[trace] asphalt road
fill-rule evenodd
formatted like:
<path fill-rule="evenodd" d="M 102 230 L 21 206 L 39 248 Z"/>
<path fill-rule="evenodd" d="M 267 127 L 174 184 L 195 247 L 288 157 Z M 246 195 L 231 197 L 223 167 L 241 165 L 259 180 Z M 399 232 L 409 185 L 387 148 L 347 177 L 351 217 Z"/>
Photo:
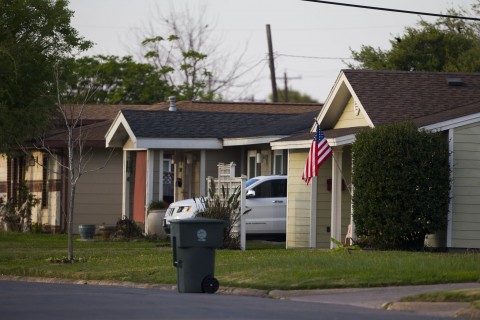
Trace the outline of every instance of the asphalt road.
<path fill-rule="evenodd" d="M 201 294 L 179 293 L 175 291 L 154 289 L 145 289 L 109 286 L 100 286 L 65 284 L 38 283 L 15 281 L 0 281 L 0 319 L 7 320 L 25 319 L 46 320 L 64 319 L 69 320 L 102 319 L 137 319 L 141 320 L 156 319 L 270 319 L 274 320 L 285 319 L 335 319 L 350 320 L 367 319 L 371 320 L 380 319 L 403 319 L 407 320 L 436 318 L 416 314 L 367 308 L 345 305 L 305 302 L 220 294 Z"/>

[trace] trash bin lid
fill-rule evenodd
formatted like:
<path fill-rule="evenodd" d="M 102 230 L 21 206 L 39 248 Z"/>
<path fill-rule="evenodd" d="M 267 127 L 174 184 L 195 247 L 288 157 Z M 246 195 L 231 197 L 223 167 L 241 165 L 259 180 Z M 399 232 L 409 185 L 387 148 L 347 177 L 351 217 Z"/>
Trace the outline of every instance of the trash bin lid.
<path fill-rule="evenodd" d="M 226 221 L 218 219 L 207 218 L 201 217 L 192 217 L 194 218 L 179 219 L 175 219 L 171 220 L 171 223 L 176 224 L 224 224 L 227 222 Z"/>

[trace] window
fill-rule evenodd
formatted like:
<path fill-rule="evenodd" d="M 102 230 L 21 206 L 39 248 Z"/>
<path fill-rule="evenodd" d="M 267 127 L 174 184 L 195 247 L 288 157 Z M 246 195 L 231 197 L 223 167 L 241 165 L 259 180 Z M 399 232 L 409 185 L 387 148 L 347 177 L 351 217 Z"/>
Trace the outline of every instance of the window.
<path fill-rule="evenodd" d="M 286 172 L 284 172 L 284 151 L 282 150 L 275 150 L 274 153 L 274 165 L 273 170 L 274 170 L 273 174 L 278 174 L 278 175 L 282 174 L 286 174 Z"/>
<path fill-rule="evenodd" d="M 255 198 L 279 197 L 286 197 L 287 184 L 287 180 L 285 179 L 277 179 L 279 180 L 274 180 L 266 181 L 254 188 L 255 194 Z"/>
<path fill-rule="evenodd" d="M 255 150 L 252 156 L 249 151 L 248 162 L 248 178 L 252 178 L 256 176 L 256 154 Z"/>

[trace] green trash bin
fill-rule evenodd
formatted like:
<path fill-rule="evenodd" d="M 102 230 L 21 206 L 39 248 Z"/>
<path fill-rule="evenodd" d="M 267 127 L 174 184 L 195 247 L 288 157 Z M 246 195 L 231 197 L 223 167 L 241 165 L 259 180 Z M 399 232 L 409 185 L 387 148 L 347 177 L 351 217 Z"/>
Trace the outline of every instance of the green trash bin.
<path fill-rule="evenodd" d="M 173 251 L 173 264 L 177 270 L 177 286 L 179 292 L 198 293 L 215 293 L 218 289 L 219 285 L 218 280 L 214 278 L 215 256 L 215 249 L 223 245 L 223 238 L 225 225 L 225 221 L 216 219 L 200 218 L 189 218 L 187 219 L 177 219 L 171 221 L 171 244 Z"/>

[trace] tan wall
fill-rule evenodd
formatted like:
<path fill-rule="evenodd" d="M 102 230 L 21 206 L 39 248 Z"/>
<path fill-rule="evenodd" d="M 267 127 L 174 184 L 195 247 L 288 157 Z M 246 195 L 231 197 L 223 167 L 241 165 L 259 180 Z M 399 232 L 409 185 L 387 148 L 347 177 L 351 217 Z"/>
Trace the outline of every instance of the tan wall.
<path fill-rule="evenodd" d="M 317 208 L 316 212 L 317 216 L 316 227 L 317 232 L 316 239 L 316 244 L 317 248 L 330 248 L 330 238 L 331 234 L 328 230 L 331 226 L 331 213 L 332 191 L 327 190 L 327 180 L 332 178 L 332 158 L 330 158 L 320 167 L 319 171 L 319 175 L 317 179 L 317 202 L 316 204 Z"/>
<path fill-rule="evenodd" d="M 453 198 L 452 239 L 452 248 L 480 248 L 480 143 L 479 139 L 480 135 L 480 124 L 476 124 L 458 128 L 454 130 L 454 140 Z"/>
<path fill-rule="evenodd" d="M 289 150 L 288 163 L 288 177 L 287 200 L 287 224 L 286 247 L 289 248 L 296 248 L 309 247 L 310 204 L 311 198 L 311 185 L 307 187 L 305 183 L 301 178 L 302 174 L 308 154 L 308 149 L 302 149 L 300 150 Z"/>
<path fill-rule="evenodd" d="M 310 211 L 311 185 L 307 186 L 301 178 L 307 156 L 308 156 L 308 149 L 301 150 L 290 150 L 288 160 L 289 171 L 288 176 L 287 223 L 287 248 L 294 248 L 309 247 L 310 229 Z M 332 178 L 332 168 L 333 158 L 330 158 L 320 167 L 317 179 L 316 228 L 316 248 L 330 248 L 331 213 L 332 191 L 328 190 L 327 184 L 327 180 Z M 342 227 L 341 225 L 342 238 L 337 240 L 344 242 L 351 214 L 351 198 L 349 189 L 351 182 L 351 146 L 346 146 L 343 151 L 342 172 L 346 187 L 342 192 Z"/>
<path fill-rule="evenodd" d="M 74 231 L 78 233 L 78 224 L 96 224 L 97 226 L 103 223 L 110 225 L 114 225 L 121 216 L 122 210 L 122 152 L 117 152 L 110 160 L 105 168 L 82 176 L 77 185 L 74 219 Z M 109 150 L 103 149 L 94 149 L 94 156 L 88 164 L 88 169 L 100 168 L 108 157 Z"/>
<path fill-rule="evenodd" d="M 357 115 L 355 114 L 354 109 L 354 100 L 352 96 L 346 105 L 344 110 L 342 114 L 334 128 L 334 129 L 343 128 L 355 127 L 362 126 L 368 126 L 368 124 L 362 112 L 361 112 Z"/>

